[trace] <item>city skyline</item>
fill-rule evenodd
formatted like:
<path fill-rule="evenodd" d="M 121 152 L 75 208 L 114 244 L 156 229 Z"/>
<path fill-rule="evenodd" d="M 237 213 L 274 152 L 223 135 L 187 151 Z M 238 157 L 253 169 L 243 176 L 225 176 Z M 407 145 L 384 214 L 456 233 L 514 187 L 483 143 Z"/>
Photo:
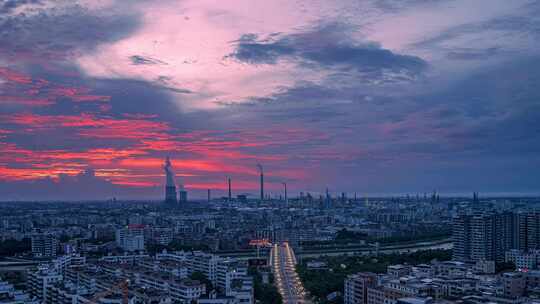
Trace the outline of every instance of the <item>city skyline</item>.
<path fill-rule="evenodd" d="M 177 182 L 185 185 L 190 198 L 205 199 L 210 188 L 213 197 L 227 197 L 230 177 L 234 195 L 246 193 L 257 199 L 264 166 L 264 193 L 279 196 L 286 182 L 290 198 L 304 192 L 356 193 L 360 196 L 433 193 L 488 196 L 498 194 L 539 195 L 540 165 L 540 110 L 539 106 L 540 64 L 540 4 L 534 1 L 388 0 L 352 1 L 230 1 L 217 3 L 197 0 L 148 2 L 102 1 L 33 1 L 11 0 L 0 5 L 0 200 L 162 199 L 165 185 L 164 158 L 170 156 Z"/>

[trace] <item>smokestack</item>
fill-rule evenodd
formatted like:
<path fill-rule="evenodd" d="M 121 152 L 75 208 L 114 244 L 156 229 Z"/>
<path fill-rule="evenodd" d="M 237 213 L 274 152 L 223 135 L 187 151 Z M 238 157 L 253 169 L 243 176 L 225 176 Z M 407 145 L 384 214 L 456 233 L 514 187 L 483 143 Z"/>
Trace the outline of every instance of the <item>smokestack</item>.
<path fill-rule="evenodd" d="M 228 200 L 231 201 L 232 199 L 231 183 L 231 178 L 228 178 Z"/>
<path fill-rule="evenodd" d="M 263 168 L 261 164 L 257 164 L 258 167 L 260 171 L 260 200 L 263 201 L 264 199 L 264 175 Z"/>
<path fill-rule="evenodd" d="M 211 189 L 208 189 L 207 195 L 208 199 L 208 202 L 212 201 L 211 200 Z"/>
<path fill-rule="evenodd" d="M 287 190 L 287 185 L 284 181 L 283 183 L 284 187 L 284 194 L 286 207 L 288 207 L 288 203 Z"/>

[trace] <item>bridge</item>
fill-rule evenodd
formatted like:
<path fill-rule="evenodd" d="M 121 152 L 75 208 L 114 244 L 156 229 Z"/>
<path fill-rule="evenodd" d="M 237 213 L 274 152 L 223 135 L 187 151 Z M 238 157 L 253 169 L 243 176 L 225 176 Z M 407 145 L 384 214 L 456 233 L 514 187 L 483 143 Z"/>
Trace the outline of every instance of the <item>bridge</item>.
<path fill-rule="evenodd" d="M 446 249 L 453 249 L 453 244 L 451 239 L 442 239 L 444 240 L 430 241 L 422 241 L 411 243 L 407 243 L 387 245 L 382 245 L 377 248 L 372 245 L 356 246 L 336 248 L 317 248 L 305 250 L 296 250 L 296 256 L 301 257 L 314 257 L 327 256 L 350 255 L 375 255 L 378 253 L 386 254 L 395 253 L 408 253 L 423 250 Z M 237 251 L 224 251 L 215 253 L 221 256 L 235 257 L 239 259 L 248 259 L 257 257 L 257 250 L 239 250 Z"/>

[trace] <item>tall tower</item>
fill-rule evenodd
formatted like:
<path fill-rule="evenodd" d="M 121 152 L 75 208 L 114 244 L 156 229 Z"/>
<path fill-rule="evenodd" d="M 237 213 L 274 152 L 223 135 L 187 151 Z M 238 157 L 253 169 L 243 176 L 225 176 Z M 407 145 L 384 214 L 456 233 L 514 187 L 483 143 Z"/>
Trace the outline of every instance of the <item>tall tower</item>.
<path fill-rule="evenodd" d="M 289 207 L 288 204 L 287 187 L 287 183 L 283 182 L 284 189 L 285 205 L 288 208 Z"/>
<path fill-rule="evenodd" d="M 264 175 L 263 168 L 261 164 L 257 164 L 258 167 L 260 171 L 260 200 L 263 201 L 264 201 Z"/>
<path fill-rule="evenodd" d="M 326 188 L 326 194 L 324 204 L 324 209 L 330 209 L 332 207 L 331 196 L 330 196 L 328 188 Z"/>
<path fill-rule="evenodd" d="M 232 194 L 231 183 L 231 179 L 229 176 L 228 181 L 228 201 L 230 202 L 232 199 Z"/>
<path fill-rule="evenodd" d="M 176 187 L 174 181 L 174 174 L 172 170 L 172 167 L 171 162 L 169 157 L 167 157 L 165 163 L 164 168 L 166 176 L 165 195 L 165 204 L 171 206 L 173 206 L 177 204 L 177 198 Z"/>

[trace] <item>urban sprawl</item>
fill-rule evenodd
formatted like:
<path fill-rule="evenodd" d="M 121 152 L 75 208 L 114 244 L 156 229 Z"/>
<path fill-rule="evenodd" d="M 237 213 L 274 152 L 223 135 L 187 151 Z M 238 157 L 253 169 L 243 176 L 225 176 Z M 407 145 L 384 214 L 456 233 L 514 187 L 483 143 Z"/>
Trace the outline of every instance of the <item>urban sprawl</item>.
<path fill-rule="evenodd" d="M 212 198 L 197 201 L 188 199 L 188 189 L 176 186 L 171 162 L 166 160 L 164 168 L 166 176 L 164 199 L 159 202 L 137 201 L 75 202 L 0 202 L 0 304 L 63 304 L 96 303 L 107 304 L 172 303 L 227 304 L 334 303 L 338 304 L 505 303 L 540 303 L 540 198 L 484 197 L 475 193 L 468 197 L 441 196 L 435 192 L 392 197 L 367 197 L 322 191 L 322 196 L 305 193 L 288 197 L 285 189 L 283 196 L 271 198 L 264 191 L 264 171 L 260 165 L 260 196 L 233 195 L 231 180 L 227 179 L 228 193 L 224 197 Z"/>

